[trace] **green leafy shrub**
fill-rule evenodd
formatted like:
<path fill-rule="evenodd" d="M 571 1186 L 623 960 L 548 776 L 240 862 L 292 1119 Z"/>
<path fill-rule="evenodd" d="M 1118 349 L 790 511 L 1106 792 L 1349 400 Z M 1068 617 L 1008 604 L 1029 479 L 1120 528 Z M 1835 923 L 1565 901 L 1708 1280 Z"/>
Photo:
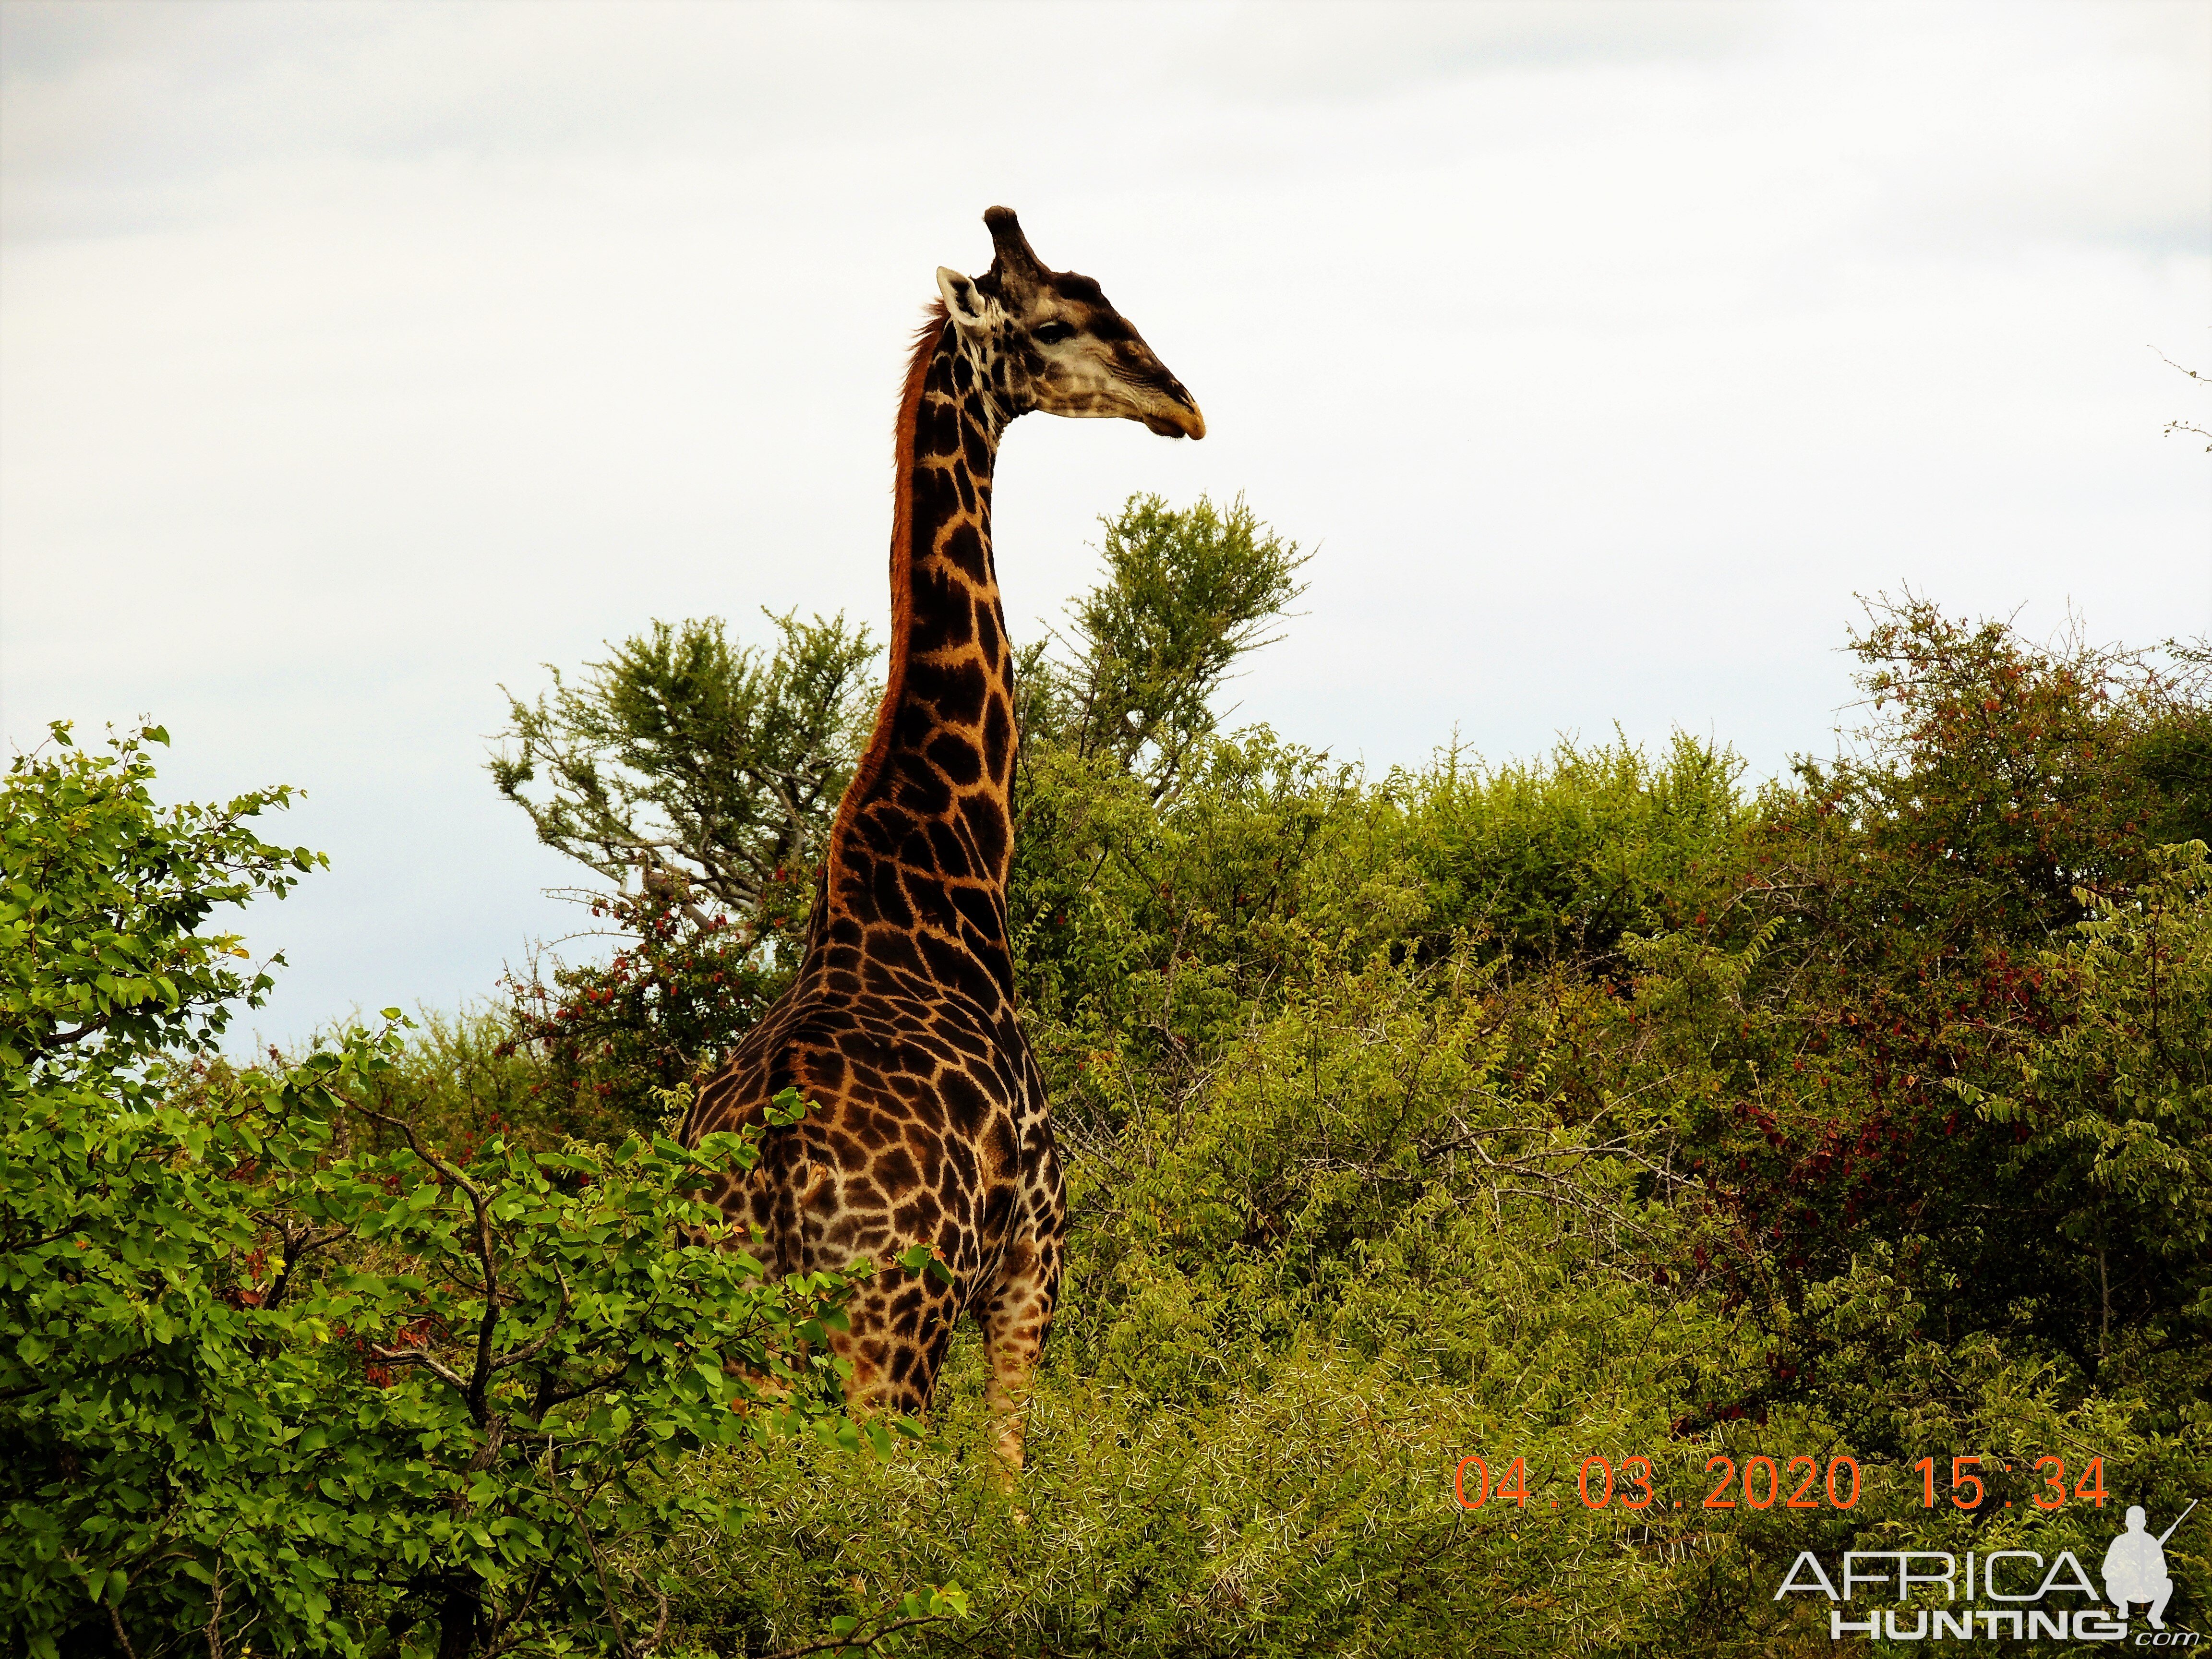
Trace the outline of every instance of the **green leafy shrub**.
<path fill-rule="evenodd" d="M 319 860 L 261 843 L 241 821 L 283 793 L 244 798 L 226 811 L 154 807 L 147 732 L 93 757 L 70 746 L 17 760 L 7 787 L 4 884 L 9 1000 L 0 1093 L 0 1640 L 38 1656 L 90 1645 L 149 1654 L 177 1646 L 351 1653 L 399 1644 L 426 1620 L 445 1656 L 552 1632 L 563 1644 L 618 1648 L 655 1583 L 621 1554 L 627 1540 L 668 1527 L 684 1497 L 659 1476 L 677 1454 L 820 1421 L 836 1427 L 836 1382 L 821 1345 L 848 1289 L 832 1274 L 769 1284 L 700 1196 L 755 1157 L 757 1131 L 684 1149 L 664 1138 L 532 1152 L 492 1135 L 464 1157 L 439 1152 L 403 1119 L 369 1113 L 394 1144 L 352 1145 L 354 1126 L 403 1049 L 393 1012 L 379 1036 L 355 1029 L 294 1065 L 240 1070 L 203 1054 L 233 998 L 266 988 L 229 967 L 236 936 L 198 933 L 212 910 Z"/>
<path fill-rule="evenodd" d="M 1674 927 L 1691 920 L 1703 892 L 1698 878 L 1714 864 L 1728 862 L 1747 811 L 1735 784 L 1742 764 L 1733 754 L 1677 732 L 1663 760 L 1656 762 L 1625 740 L 1589 749 L 1562 743 L 1544 764 L 1465 768 L 1454 752 L 1413 787 L 1407 838 L 1429 887 L 1431 950 L 1444 947 L 1455 933 L 1468 935 L 1486 955 L 1502 952 L 1520 966 L 1571 961 L 1592 969 L 1609 965 L 1625 934 Z"/>

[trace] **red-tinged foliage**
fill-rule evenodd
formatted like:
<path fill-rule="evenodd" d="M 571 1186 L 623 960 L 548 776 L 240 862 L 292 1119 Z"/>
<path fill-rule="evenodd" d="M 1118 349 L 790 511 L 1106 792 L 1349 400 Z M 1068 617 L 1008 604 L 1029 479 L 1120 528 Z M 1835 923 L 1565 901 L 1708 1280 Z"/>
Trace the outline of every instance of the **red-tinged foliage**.
<path fill-rule="evenodd" d="M 2151 873 L 2160 839 L 2206 834 L 2212 812 L 2212 729 L 2203 700 L 2133 653 L 2033 646 L 1996 623 L 1970 629 L 1916 601 L 1881 612 L 1856 645 L 1876 718 L 1858 755 L 1828 768 L 1802 763 L 1796 789 L 1774 792 L 1749 836 L 1720 934 L 1697 941 L 1713 960 L 1692 963 L 1680 945 L 1641 992 L 1669 1015 L 1656 1028 L 1664 1063 L 1708 1079 L 1683 1124 L 1728 1251 L 1696 1251 L 1690 1267 L 1718 1273 L 1738 1304 L 1804 1307 L 1809 1287 L 1844 1276 L 1870 1244 L 1894 1253 L 1929 1322 L 1954 1334 L 1997 1325 L 2031 1329 L 2094 1374 L 2114 1273 L 2148 1285 L 2146 1242 L 2109 1241 L 2102 1257 L 2087 1258 L 2068 1230 L 2089 1195 L 2064 1176 L 2073 1154 L 2040 1147 L 2029 1117 L 2000 1121 L 1968 1105 L 1973 1091 L 2016 1079 L 2029 1051 L 2067 1031 L 2081 1004 L 2081 987 L 2053 958 L 2098 895 L 2124 899 Z M 1754 1399 L 1804 1386 L 1817 1366 L 1780 1357 Z M 1798 1323 L 1795 1343 L 1817 1348 L 1818 1324 Z"/>
<path fill-rule="evenodd" d="M 508 981 L 513 1033 L 502 1051 L 532 1053 L 541 1066 L 531 1091 L 555 1115 L 592 1124 L 611 1119 L 644 1127 L 670 1110 L 668 1096 L 719 1060 L 755 1024 L 787 983 L 799 954 L 812 881 L 800 873 L 778 869 L 754 917 L 740 924 L 723 914 L 704 915 L 678 894 L 611 895 L 594 901 L 592 912 L 626 930 L 626 941 L 605 963 L 556 967 L 550 975 Z"/>

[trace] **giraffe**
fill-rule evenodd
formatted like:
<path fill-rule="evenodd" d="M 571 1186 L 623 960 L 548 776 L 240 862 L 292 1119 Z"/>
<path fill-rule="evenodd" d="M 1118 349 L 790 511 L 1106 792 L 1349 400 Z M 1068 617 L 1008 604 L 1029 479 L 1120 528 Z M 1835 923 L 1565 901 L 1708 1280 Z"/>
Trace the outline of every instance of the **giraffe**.
<path fill-rule="evenodd" d="M 771 1275 L 877 1262 L 831 1344 L 851 1368 L 846 1398 L 856 1410 L 926 1409 L 957 1320 L 968 1313 L 981 1325 L 990 1370 L 988 1395 L 1002 1468 L 1018 1473 L 1024 1451 L 1021 1408 L 1054 1315 L 1066 1213 L 1044 1087 L 1016 1011 L 1006 888 L 1013 846 L 1010 801 L 1017 747 L 1012 659 L 993 559 L 989 511 L 996 449 L 1008 422 L 1027 411 L 1138 420 L 1161 435 L 1204 437 L 1200 408 L 1089 277 L 1044 268 L 1007 208 L 986 212 L 995 257 L 981 277 L 939 268 L 938 294 L 915 339 L 899 407 L 890 571 L 893 617 L 886 686 L 874 730 L 836 811 L 794 982 L 699 1091 L 684 1128 L 685 1142 L 751 1121 L 787 1086 L 815 1103 L 800 1122 L 769 1129 L 754 1170 L 729 1179 L 717 1198 L 726 1215 L 754 1231 Z M 890 1261 L 915 1244 L 934 1246 L 952 1279 L 908 1276 Z"/>

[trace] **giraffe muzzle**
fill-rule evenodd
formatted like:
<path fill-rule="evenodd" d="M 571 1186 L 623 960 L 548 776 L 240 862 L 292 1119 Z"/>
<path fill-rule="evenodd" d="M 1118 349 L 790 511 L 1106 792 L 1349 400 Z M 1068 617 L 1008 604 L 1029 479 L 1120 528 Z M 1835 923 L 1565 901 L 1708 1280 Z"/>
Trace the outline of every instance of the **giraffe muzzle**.
<path fill-rule="evenodd" d="M 1142 418 L 1148 429 L 1159 435 L 1177 438 L 1204 439 L 1207 425 L 1195 402 L 1182 392 L 1170 408 L 1157 413 L 1146 413 Z"/>

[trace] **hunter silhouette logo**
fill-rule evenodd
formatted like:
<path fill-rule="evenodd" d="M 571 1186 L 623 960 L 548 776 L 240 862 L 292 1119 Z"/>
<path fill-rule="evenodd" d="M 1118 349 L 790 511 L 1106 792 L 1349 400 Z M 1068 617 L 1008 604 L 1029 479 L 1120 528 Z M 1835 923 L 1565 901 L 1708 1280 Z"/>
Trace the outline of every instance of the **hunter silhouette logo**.
<path fill-rule="evenodd" d="M 2114 1540 L 2106 1553 L 2102 1573 L 2107 1594 L 2121 1620 L 2127 1618 L 2131 1602 L 2146 1604 L 2149 1626 L 2155 1630 L 2165 1629 L 2162 1615 L 2175 1587 L 2166 1566 L 2162 1547 L 2197 1504 L 2194 1499 L 2169 1528 L 2155 1538 L 2148 1534 L 2146 1510 L 2139 1504 L 2126 1510 L 2126 1530 Z"/>
<path fill-rule="evenodd" d="M 2102 1563 L 2103 1596 L 2073 1551 L 2062 1551 L 2050 1562 L 2038 1551 L 2016 1547 L 1963 1554 L 1935 1550 L 1847 1550 L 1833 1575 L 1814 1550 L 1801 1551 L 1774 1593 L 1774 1601 L 1809 1594 L 1828 1601 L 1828 1632 L 1832 1642 L 1855 1636 L 1891 1641 L 2114 1642 L 2145 1649 L 2196 1649 L 2202 1638 L 2186 1628 L 2169 1629 L 2163 1616 L 2176 1589 L 2163 1549 L 2197 1505 L 2193 1499 L 2160 1534 L 2148 1533 L 2147 1510 L 2138 1504 L 2126 1510 L 2126 1528 L 2108 1547 Z M 2130 1634 L 2129 1619 L 2135 1607 L 2146 1613 L 2148 1628 Z"/>

